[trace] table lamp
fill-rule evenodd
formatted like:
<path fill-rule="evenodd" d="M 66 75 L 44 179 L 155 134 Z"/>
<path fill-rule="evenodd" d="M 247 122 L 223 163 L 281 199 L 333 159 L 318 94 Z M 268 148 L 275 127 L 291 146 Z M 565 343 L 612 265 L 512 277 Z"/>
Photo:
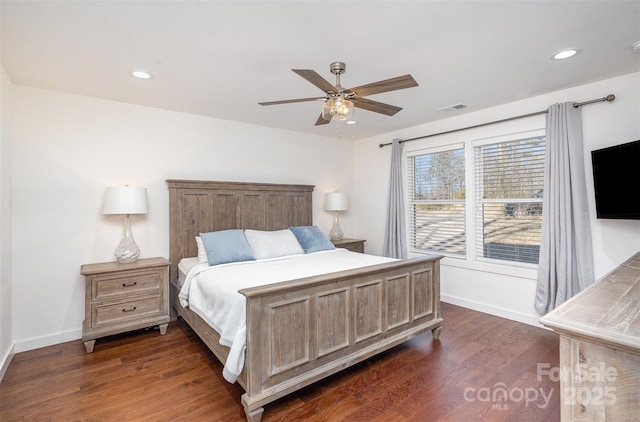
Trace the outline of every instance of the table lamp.
<path fill-rule="evenodd" d="M 343 232 L 339 224 L 339 212 L 348 210 L 348 205 L 347 196 L 345 193 L 334 192 L 330 193 L 327 193 L 325 197 L 325 205 L 324 209 L 327 211 L 331 211 L 335 212 L 334 224 L 329 234 L 330 240 L 339 240 L 343 238 Z"/>
<path fill-rule="evenodd" d="M 124 234 L 122 239 L 114 254 L 118 262 L 123 263 L 131 263 L 136 261 L 140 254 L 140 250 L 135 241 L 131 231 L 130 214 L 147 214 L 148 210 L 147 193 L 146 188 L 127 186 L 123 187 L 107 187 L 104 195 L 103 214 L 108 215 L 125 215 L 125 221 Z"/>

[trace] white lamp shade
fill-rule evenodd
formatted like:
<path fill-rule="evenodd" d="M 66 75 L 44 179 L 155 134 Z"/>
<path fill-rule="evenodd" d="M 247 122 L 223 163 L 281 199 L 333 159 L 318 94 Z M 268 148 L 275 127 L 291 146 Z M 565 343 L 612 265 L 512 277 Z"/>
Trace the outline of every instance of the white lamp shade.
<path fill-rule="evenodd" d="M 344 211 L 348 209 L 348 203 L 347 196 L 345 193 L 334 192 L 330 193 L 327 193 L 325 197 L 325 211 Z"/>
<path fill-rule="evenodd" d="M 103 214 L 148 214 L 148 209 L 147 192 L 146 188 L 138 187 L 125 186 L 123 187 L 107 187 L 104 195 Z"/>

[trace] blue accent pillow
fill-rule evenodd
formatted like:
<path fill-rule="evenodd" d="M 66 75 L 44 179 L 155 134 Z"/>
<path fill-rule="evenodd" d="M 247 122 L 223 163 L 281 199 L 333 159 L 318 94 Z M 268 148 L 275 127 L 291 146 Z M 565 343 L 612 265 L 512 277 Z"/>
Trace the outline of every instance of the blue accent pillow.
<path fill-rule="evenodd" d="M 289 228 L 294 234 L 305 252 L 306 253 L 335 249 L 335 247 L 325 235 L 320 230 L 317 226 L 298 226 Z"/>
<path fill-rule="evenodd" d="M 248 261 L 256 259 L 250 246 L 244 234 L 243 230 L 237 229 L 219 231 L 204 233 L 200 233 L 210 266 L 234 262 Z"/>

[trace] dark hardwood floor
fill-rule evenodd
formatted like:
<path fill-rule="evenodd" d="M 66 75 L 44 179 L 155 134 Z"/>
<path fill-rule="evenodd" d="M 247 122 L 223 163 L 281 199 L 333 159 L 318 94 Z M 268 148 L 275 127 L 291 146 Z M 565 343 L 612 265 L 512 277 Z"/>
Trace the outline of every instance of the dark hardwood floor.
<path fill-rule="evenodd" d="M 538 364 L 558 367 L 558 336 L 553 332 L 443 303 L 444 328 L 440 340 L 433 340 L 431 333 L 424 334 L 404 344 L 266 406 L 262 421 L 544 421 L 558 421 L 560 413 L 559 384 L 544 376 L 538 378 Z M 157 330 L 148 330 L 97 340 L 93 354 L 86 354 L 81 340 L 21 353 L 15 355 L 0 385 L 0 421 L 243 421 L 244 413 L 240 400 L 242 388 L 228 383 L 221 377 L 222 366 L 185 323 L 181 320 L 170 324 L 166 336 L 160 336 Z"/>

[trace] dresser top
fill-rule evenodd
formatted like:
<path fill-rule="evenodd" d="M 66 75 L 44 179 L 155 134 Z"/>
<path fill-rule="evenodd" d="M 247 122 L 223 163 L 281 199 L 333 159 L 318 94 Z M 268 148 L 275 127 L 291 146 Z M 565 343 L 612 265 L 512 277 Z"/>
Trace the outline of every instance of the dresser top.
<path fill-rule="evenodd" d="M 630 349 L 636 352 L 640 352 L 640 251 L 593 285 L 581 292 L 541 318 L 540 322 L 556 331 L 597 340 L 625 349 Z"/>
<path fill-rule="evenodd" d="M 141 269 L 170 265 L 169 261 L 161 257 L 149 258 L 139 259 L 132 263 L 120 263 L 116 261 L 98 263 L 88 264 L 81 265 L 81 275 L 93 275 L 101 273 L 107 273 L 117 271 Z"/>

